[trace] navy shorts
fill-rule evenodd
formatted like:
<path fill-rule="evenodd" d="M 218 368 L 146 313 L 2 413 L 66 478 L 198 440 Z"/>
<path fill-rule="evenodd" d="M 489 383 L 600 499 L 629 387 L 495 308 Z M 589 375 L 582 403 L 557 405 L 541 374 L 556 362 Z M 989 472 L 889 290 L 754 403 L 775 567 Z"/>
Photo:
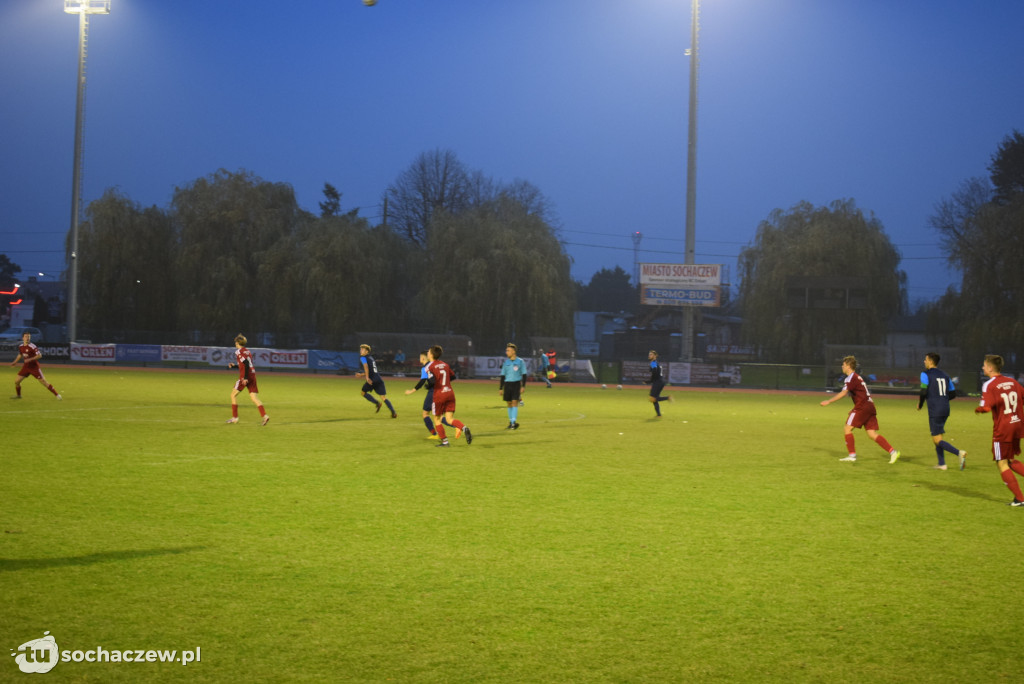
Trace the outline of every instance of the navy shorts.
<path fill-rule="evenodd" d="M 382 396 L 386 395 L 385 385 L 383 380 L 378 380 L 372 383 L 364 382 L 360 392 L 367 393 L 371 391 L 371 390 Z"/>
<path fill-rule="evenodd" d="M 930 434 L 934 437 L 945 433 L 945 424 L 949 416 L 945 415 L 935 416 L 929 415 L 929 422 Z"/>
<path fill-rule="evenodd" d="M 422 410 L 428 412 L 432 412 L 433 400 L 433 390 L 427 390 L 425 398 L 423 404 Z"/>
<path fill-rule="evenodd" d="M 658 381 L 653 383 L 650 391 L 649 396 L 657 398 L 659 397 L 666 384 L 664 381 Z"/>

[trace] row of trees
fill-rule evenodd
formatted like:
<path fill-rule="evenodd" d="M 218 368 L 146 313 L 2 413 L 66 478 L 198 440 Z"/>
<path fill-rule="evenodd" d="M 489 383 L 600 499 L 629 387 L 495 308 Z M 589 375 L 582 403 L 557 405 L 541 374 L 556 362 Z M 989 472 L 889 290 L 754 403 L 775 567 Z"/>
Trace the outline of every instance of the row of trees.
<path fill-rule="evenodd" d="M 825 343 L 882 344 L 888 323 L 895 314 L 907 313 L 906 276 L 899 268 L 901 256 L 874 215 L 865 215 L 850 199 L 819 208 L 803 202 L 784 212 L 778 209 L 759 225 L 753 242 L 742 250 L 739 260 L 740 287 L 738 305 L 746 341 L 758 347 L 769 361 L 802 362 L 819 357 Z M 936 344 L 961 347 L 970 358 L 991 351 L 1024 361 L 1024 182 L 1024 136 L 1016 130 L 1001 142 L 989 163 L 989 177 L 968 179 L 953 196 L 939 203 L 930 222 L 950 263 L 962 273 L 960 287 L 952 287 L 937 301 L 923 306 L 928 316 L 928 331 Z M 854 308 L 800 308 L 787 301 L 787 284 L 795 279 L 834 279 L 839 275 L 864 284 L 863 300 Z"/>
<path fill-rule="evenodd" d="M 220 171 L 175 190 L 169 208 L 143 208 L 113 189 L 89 205 L 79 235 L 80 317 L 82 330 L 98 339 L 115 339 L 125 331 L 200 331 L 208 338 L 225 340 L 239 331 L 272 333 L 279 344 L 340 345 L 344 337 L 357 331 L 463 333 L 486 345 L 530 335 L 570 336 L 575 295 L 567 257 L 549 220 L 546 199 L 527 182 L 497 183 L 476 172 L 468 172 L 451 152 L 440 150 L 422 154 L 386 191 L 391 220 L 376 226 L 341 206 L 341 193 L 327 183 L 319 217 L 300 209 L 290 185 L 266 181 L 246 172 Z"/>
<path fill-rule="evenodd" d="M 1024 361 L 1024 212 L 1024 135 L 1016 130 L 1001 142 L 988 167 L 989 177 L 966 179 L 957 191 L 939 204 L 931 222 L 951 263 L 964 275 L 959 289 L 951 288 L 937 301 L 927 307 L 930 331 L 962 346 L 973 358 L 987 352 L 1003 353 L 1018 363 Z"/>

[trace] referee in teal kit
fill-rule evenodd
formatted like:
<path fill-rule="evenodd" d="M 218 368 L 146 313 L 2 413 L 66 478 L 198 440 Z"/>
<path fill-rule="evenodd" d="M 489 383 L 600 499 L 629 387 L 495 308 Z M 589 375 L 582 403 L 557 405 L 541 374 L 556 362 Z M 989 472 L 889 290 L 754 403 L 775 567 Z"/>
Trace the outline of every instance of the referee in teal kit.
<path fill-rule="evenodd" d="M 511 342 L 506 345 L 506 359 L 503 364 L 501 371 L 499 390 L 503 395 L 503 399 L 507 404 L 508 409 L 509 424 L 506 429 L 516 430 L 520 427 L 517 421 L 519 405 L 528 375 L 525 359 L 517 357 L 517 346 Z"/>

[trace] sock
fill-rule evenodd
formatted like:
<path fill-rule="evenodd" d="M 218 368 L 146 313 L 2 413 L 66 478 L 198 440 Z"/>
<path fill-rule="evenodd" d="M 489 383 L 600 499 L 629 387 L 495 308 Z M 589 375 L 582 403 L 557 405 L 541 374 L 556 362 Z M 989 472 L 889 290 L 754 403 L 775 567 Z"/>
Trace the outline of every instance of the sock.
<path fill-rule="evenodd" d="M 882 435 L 878 435 L 875 440 L 878 445 L 883 448 L 887 452 L 891 453 L 893 451 L 893 447 L 891 445 Z"/>
<path fill-rule="evenodd" d="M 656 401 L 655 400 L 654 405 L 654 406 L 656 413 L 657 416 L 661 416 L 660 404 Z"/>
<path fill-rule="evenodd" d="M 507 414 L 510 425 L 514 422 L 513 411 L 513 407 L 508 405 L 507 410 Z"/>
<path fill-rule="evenodd" d="M 1000 471 L 1001 477 L 1007 486 L 1009 487 L 1013 494 L 1015 499 L 1019 501 L 1024 501 L 1024 493 L 1022 493 L 1018 482 L 1016 478 L 1011 470 L 1004 471 Z"/>
<path fill-rule="evenodd" d="M 941 449 L 954 455 L 959 455 L 959 449 L 944 440 L 939 442 L 938 447 L 941 447 Z"/>
<path fill-rule="evenodd" d="M 942 466 L 945 465 L 944 450 L 939 444 L 935 445 L 935 450 L 938 462 L 938 465 Z M 942 442 L 943 445 L 946 442 Z"/>
<path fill-rule="evenodd" d="M 423 418 L 424 423 L 426 427 L 431 434 L 436 434 L 436 430 L 435 430 L 433 422 L 429 416 Z"/>
<path fill-rule="evenodd" d="M 444 420 L 442 417 L 442 421 L 436 425 L 436 434 L 440 437 L 443 442 L 447 440 L 445 431 L 443 425 Z"/>
<path fill-rule="evenodd" d="M 453 422 L 449 424 L 453 427 L 460 430 L 464 430 L 466 426 L 460 420 L 453 418 Z"/>
<path fill-rule="evenodd" d="M 363 395 L 366 400 L 371 403 L 375 405 L 377 405 L 379 402 L 375 399 L 369 394 L 368 393 Z"/>
<path fill-rule="evenodd" d="M 658 402 L 669 400 L 667 396 L 660 396 L 656 398 Z"/>
<path fill-rule="evenodd" d="M 395 411 L 389 399 L 384 399 L 384 403 L 394 415 Z"/>
<path fill-rule="evenodd" d="M 238 415 L 238 405 L 236 404 L 232 404 L 232 417 L 237 419 Z"/>
<path fill-rule="evenodd" d="M 518 406 L 513 406 L 510 410 L 510 422 L 514 423 L 517 422 L 518 410 Z"/>
<path fill-rule="evenodd" d="M 48 383 L 47 388 L 54 396 L 58 396 L 58 393 L 52 385 L 53 384 L 49 384 Z"/>
<path fill-rule="evenodd" d="M 21 386 L 18 384 L 16 384 L 16 396 L 20 397 L 21 395 Z"/>
<path fill-rule="evenodd" d="M 259 413 L 262 418 L 266 415 L 265 407 L 263 405 L 259 405 L 258 408 Z"/>
<path fill-rule="evenodd" d="M 847 434 L 849 435 L 845 435 L 845 440 L 848 451 L 848 455 L 851 456 L 856 457 L 855 442 L 854 436 L 851 434 Z"/>
<path fill-rule="evenodd" d="M 1008 462 L 1011 469 L 1015 472 L 1019 474 L 1024 475 L 1024 464 L 1023 464 L 1015 459 L 1013 459 Z"/>

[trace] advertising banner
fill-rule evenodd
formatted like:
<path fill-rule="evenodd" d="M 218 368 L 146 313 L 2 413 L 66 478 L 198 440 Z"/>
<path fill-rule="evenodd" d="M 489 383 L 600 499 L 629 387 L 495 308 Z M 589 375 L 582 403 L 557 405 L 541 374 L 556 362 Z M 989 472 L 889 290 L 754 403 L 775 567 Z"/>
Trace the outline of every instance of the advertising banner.
<path fill-rule="evenodd" d="M 280 350 L 261 348 L 249 349 L 252 354 L 256 368 L 270 368 L 300 370 L 306 370 L 309 365 L 309 350 Z"/>
<path fill-rule="evenodd" d="M 207 362 L 209 355 L 209 347 L 201 346 L 162 345 L 161 350 L 161 361 L 180 361 Z"/>
<path fill-rule="evenodd" d="M 114 362 L 116 359 L 116 345 L 112 344 L 89 344 L 71 343 L 71 361 L 98 362 Z"/>
<path fill-rule="evenodd" d="M 162 361 L 162 349 L 160 345 L 124 344 L 117 344 L 116 347 L 115 357 L 117 361 L 130 362 L 158 362 Z"/>
<path fill-rule="evenodd" d="M 641 303 L 647 305 L 688 306 L 720 307 L 721 289 L 721 265 L 641 263 L 640 269 Z"/>
<path fill-rule="evenodd" d="M 344 352 L 321 350 L 309 350 L 309 368 L 314 370 L 327 371 L 337 371 L 346 370 L 355 371 L 360 369 L 359 358 L 358 352 Z"/>

